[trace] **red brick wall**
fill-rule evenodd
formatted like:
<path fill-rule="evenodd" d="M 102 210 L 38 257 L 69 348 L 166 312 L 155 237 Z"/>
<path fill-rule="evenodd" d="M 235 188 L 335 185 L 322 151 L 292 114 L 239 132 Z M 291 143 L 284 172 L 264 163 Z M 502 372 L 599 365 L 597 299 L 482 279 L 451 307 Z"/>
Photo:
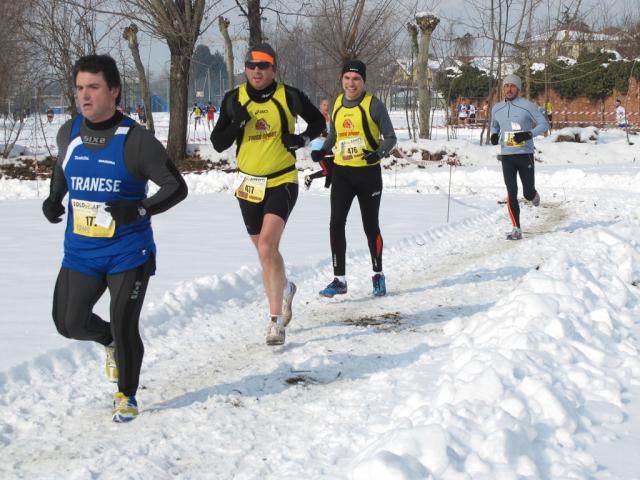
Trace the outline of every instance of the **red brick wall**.
<path fill-rule="evenodd" d="M 583 97 L 572 100 L 564 100 L 554 91 L 550 91 L 549 99 L 553 105 L 553 118 L 554 128 L 559 128 L 563 126 L 571 126 L 591 124 L 598 126 L 615 126 L 614 105 L 615 100 L 619 98 L 626 111 L 628 122 L 637 125 L 640 121 L 640 82 L 632 79 L 627 96 L 615 91 L 612 96 L 603 102 L 590 100 Z M 543 104 L 545 99 L 544 94 L 535 100 Z"/>

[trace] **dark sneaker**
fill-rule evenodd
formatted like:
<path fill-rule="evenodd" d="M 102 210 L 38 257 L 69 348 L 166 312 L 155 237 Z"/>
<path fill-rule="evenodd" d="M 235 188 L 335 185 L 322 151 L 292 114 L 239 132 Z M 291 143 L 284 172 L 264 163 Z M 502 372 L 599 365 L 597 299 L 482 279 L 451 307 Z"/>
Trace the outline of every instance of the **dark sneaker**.
<path fill-rule="evenodd" d="M 386 295 L 386 287 L 385 278 L 384 274 L 378 273 L 372 277 L 373 287 L 373 296 L 382 296 Z"/>
<path fill-rule="evenodd" d="M 346 282 L 341 282 L 338 278 L 334 278 L 334 279 L 329 285 L 319 292 L 320 296 L 330 298 L 336 295 L 345 294 L 347 293 L 347 286 Z"/>
<path fill-rule="evenodd" d="M 531 203 L 534 205 L 532 206 L 538 207 L 540 204 L 540 196 L 538 192 L 536 190 L 536 193 L 534 197 L 531 201 Z"/>
<path fill-rule="evenodd" d="M 522 239 L 522 233 L 520 228 L 516 227 L 506 236 L 507 241 L 508 240 L 518 240 Z"/>
<path fill-rule="evenodd" d="M 113 421 L 117 423 L 123 423 L 131 421 L 138 415 L 138 408 L 135 396 L 127 396 L 120 392 L 117 392 L 114 396 L 112 415 Z"/>
<path fill-rule="evenodd" d="M 313 180 L 309 175 L 306 175 L 304 178 L 304 186 L 305 190 L 309 190 Z"/>

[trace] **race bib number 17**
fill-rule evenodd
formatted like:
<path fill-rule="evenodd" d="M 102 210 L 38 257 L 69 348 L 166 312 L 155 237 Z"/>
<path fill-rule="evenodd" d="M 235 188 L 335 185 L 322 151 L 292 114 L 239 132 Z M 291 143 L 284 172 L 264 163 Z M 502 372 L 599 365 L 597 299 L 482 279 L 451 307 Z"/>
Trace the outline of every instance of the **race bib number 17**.
<path fill-rule="evenodd" d="M 104 210 L 106 204 L 99 202 L 94 202 L 76 199 L 72 199 L 71 203 L 73 211 L 73 233 L 80 235 L 98 238 L 112 238 L 115 232 L 115 223 L 109 213 Z"/>

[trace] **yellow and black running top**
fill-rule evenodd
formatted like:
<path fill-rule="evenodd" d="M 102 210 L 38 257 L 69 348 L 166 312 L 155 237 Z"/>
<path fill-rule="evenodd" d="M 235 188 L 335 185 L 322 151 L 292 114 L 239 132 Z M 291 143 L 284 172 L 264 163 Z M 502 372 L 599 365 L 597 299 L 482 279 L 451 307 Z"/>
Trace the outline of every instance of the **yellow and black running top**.
<path fill-rule="evenodd" d="M 371 115 L 371 104 L 373 96 L 366 92 L 361 101 L 356 105 L 350 107 L 343 105 L 343 94 L 338 95 L 334 103 L 332 117 L 336 138 L 336 149 L 334 163 L 339 165 L 360 167 L 369 166 L 363 157 L 363 150 L 374 151 L 378 149 L 381 137 L 379 128 Z"/>
<path fill-rule="evenodd" d="M 298 175 L 295 166 L 295 154 L 285 149 L 281 136 L 286 133 L 295 133 L 295 116 L 300 115 L 307 123 L 307 129 L 300 134 L 312 139 L 317 137 L 326 126 L 322 114 L 299 89 L 274 81 L 271 85 L 262 90 L 256 90 L 246 83 L 226 93 L 221 105 L 220 115 L 211 135 L 211 140 L 216 151 L 221 152 L 236 142 L 238 168 L 244 173 L 268 178 L 267 188 L 273 187 L 286 183 L 297 183 Z M 249 115 L 249 120 L 240 128 L 234 120 L 234 114 L 242 106 Z"/>

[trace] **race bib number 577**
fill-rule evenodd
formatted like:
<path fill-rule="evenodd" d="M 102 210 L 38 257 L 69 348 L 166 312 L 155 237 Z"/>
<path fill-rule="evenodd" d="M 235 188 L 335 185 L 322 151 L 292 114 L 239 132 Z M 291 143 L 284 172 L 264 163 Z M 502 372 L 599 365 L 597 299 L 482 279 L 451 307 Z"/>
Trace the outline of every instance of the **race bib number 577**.
<path fill-rule="evenodd" d="M 73 211 L 73 233 L 89 237 L 104 238 L 112 238 L 115 232 L 115 223 L 109 213 L 104 210 L 106 204 L 99 202 L 94 202 L 76 199 L 72 199 L 71 203 Z"/>

